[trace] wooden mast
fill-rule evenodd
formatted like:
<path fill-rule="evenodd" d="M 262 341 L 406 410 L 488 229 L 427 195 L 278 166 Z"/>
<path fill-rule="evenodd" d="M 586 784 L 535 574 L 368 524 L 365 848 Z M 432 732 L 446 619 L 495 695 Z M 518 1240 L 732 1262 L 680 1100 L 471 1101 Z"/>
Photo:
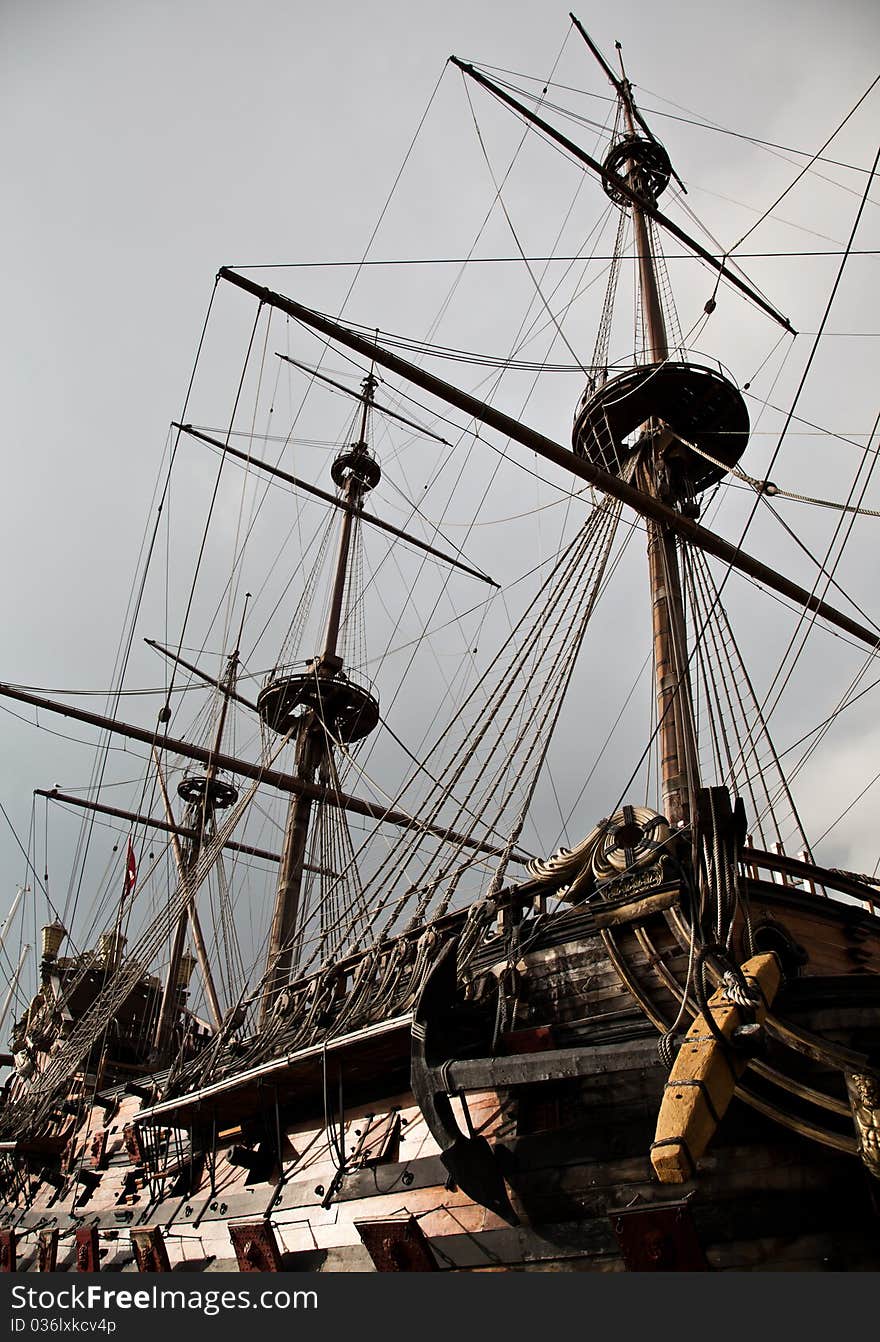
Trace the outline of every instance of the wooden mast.
<path fill-rule="evenodd" d="M 341 725 L 338 718 L 332 724 L 329 717 L 345 712 L 346 705 L 356 705 L 360 692 L 341 675 L 344 662 L 337 649 L 347 582 L 354 521 L 358 515 L 365 493 L 378 482 L 379 468 L 369 453 L 366 436 L 369 411 L 377 383 L 372 373 L 364 380 L 359 440 L 337 457 L 332 474 L 341 489 L 343 506 L 332 589 L 322 649 L 309 668 L 307 677 L 283 678 L 275 683 L 288 703 L 288 713 L 298 706 L 305 709 L 298 718 L 294 775 L 305 787 L 290 800 L 267 956 L 267 973 L 262 1008 L 264 1021 L 289 980 L 299 929 L 303 882 L 314 797 L 310 791 L 333 749 L 331 736 Z M 273 723 L 279 731 L 289 718 L 283 717 Z M 277 695 L 268 701 L 274 713 Z M 266 703 L 265 690 L 260 705 Z M 310 677 L 311 685 L 301 683 Z"/>
<path fill-rule="evenodd" d="M 197 958 L 202 975 L 207 1003 L 214 1027 L 219 1030 L 222 1024 L 223 1015 L 214 983 L 207 950 L 195 902 L 194 892 L 190 890 L 185 907 L 175 928 L 154 1039 L 154 1048 L 160 1057 L 166 1055 L 179 1011 L 181 985 L 179 979 L 185 943 L 186 928 L 189 923 Z M 188 851 L 184 852 L 178 834 L 172 829 L 172 843 L 179 879 L 187 885 L 197 862 L 204 831 L 201 827 L 191 840 Z M 173 822 L 173 814 L 161 768 L 158 752 L 154 746 L 154 754 L 161 794 L 169 823 Z"/>
<path fill-rule="evenodd" d="M 313 803 L 310 795 L 302 793 L 293 796 L 289 805 L 267 959 L 267 980 L 263 1003 L 263 1017 L 267 1014 L 289 978 L 301 897 L 306 851 Z M 308 710 L 301 719 L 297 737 L 294 774 L 302 783 L 314 783 L 322 757 L 323 735 L 320 724 L 312 710 Z"/>
<path fill-rule="evenodd" d="M 684 606 L 675 534 L 667 524 L 650 519 L 646 519 L 648 564 L 652 607 L 654 667 L 663 812 L 673 827 L 684 827 L 690 822 L 692 797 L 700 782 L 687 663 Z M 630 204 L 639 271 L 641 305 L 649 363 L 662 364 L 669 358 L 668 336 L 659 293 L 653 246 L 644 210 L 636 197 L 644 197 L 649 190 L 636 155 L 627 162 L 626 178 L 635 195 Z M 649 420 L 642 430 L 646 442 L 637 471 L 641 487 L 652 496 L 674 508 L 677 501 L 662 460 L 668 437 L 657 423 Z M 623 72 L 618 87 L 629 134 L 635 145 L 637 138 L 631 85 Z"/>
<path fill-rule="evenodd" d="M 217 727 L 205 774 L 183 778 L 179 786 L 179 795 L 186 801 L 191 833 L 185 851 L 177 832 L 156 745 L 153 750 L 163 803 L 171 830 L 172 844 L 180 880 L 188 885 L 217 810 L 224 809 L 234 801 L 237 794 L 232 786 L 217 779 L 218 765 L 230 701 L 235 691 L 241 639 L 249 594 L 247 593 L 236 645 L 229 657 L 225 673 L 220 683 L 221 701 Z M 223 1016 L 197 911 L 194 892 L 190 893 L 175 929 L 154 1040 L 155 1051 L 162 1057 L 167 1051 L 178 1012 L 181 985 L 180 976 L 188 922 L 203 980 L 208 1007 L 215 1029 L 221 1028 Z"/>

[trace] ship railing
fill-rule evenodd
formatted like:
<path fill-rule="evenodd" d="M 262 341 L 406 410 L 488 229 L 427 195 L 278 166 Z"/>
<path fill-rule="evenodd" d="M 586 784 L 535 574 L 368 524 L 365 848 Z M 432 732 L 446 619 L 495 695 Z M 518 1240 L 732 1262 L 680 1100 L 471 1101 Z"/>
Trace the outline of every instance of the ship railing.
<path fill-rule="evenodd" d="M 279 665 L 267 672 L 263 682 L 263 689 L 278 681 L 303 677 L 314 664 L 314 659 L 308 659 Z M 340 674 L 347 681 L 375 698 L 377 697 L 375 683 L 358 670 L 345 664 Z"/>
<path fill-rule="evenodd" d="M 766 880 L 770 883 L 788 887 L 806 894 L 850 904 L 857 903 L 873 916 L 880 916 L 880 886 L 875 887 L 864 876 L 839 869 L 818 867 L 805 849 L 796 858 L 784 853 L 781 843 L 775 843 L 773 852 L 754 848 L 750 834 L 742 854 L 742 865 L 745 876 L 756 881 Z"/>
<path fill-rule="evenodd" d="M 578 403 L 576 414 L 580 412 L 590 399 L 609 381 L 636 368 L 651 367 L 658 369 L 664 365 L 684 363 L 716 372 L 734 386 L 739 385 L 731 370 L 716 356 L 692 347 L 676 346 L 671 348 L 666 359 L 659 362 L 646 354 L 645 349 L 637 349 L 627 356 L 613 362 L 587 367 L 587 383 Z"/>
<path fill-rule="evenodd" d="M 667 357 L 662 363 L 685 363 L 707 368 L 717 372 L 734 385 L 739 385 L 732 372 L 718 357 L 696 348 L 677 345 L 670 347 Z M 625 372 L 636 366 L 659 365 L 646 349 L 638 349 L 628 356 L 607 365 L 603 381 L 612 379 L 617 373 Z"/>

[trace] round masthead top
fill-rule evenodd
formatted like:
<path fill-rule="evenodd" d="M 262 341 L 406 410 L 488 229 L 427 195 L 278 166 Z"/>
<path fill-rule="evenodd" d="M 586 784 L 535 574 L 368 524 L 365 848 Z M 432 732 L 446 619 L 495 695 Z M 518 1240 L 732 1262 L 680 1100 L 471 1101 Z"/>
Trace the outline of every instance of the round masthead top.
<path fill-rule="evenodd" d="M 720 480 L 737 462 L 747 446 L 750 426 L 747 407 L 739 390 L 720 371 L 704 365 L 671 360 L 664 363 L 635 366 L 597 386 L 591 381 L 576 408 L 573 433 L 573 450 L 615 476 L 622 474 L 630 457 L 646 440 L 649 422 L 671 438 L 667 456 L 677 494 L 697 494 Z"/>
<path fill-rule="evenodd" d="M 186 802 L 192 804 L 202 804 L 206 801 L 213 810 L 224 810 L 234 804 L 238 797 L 238 791 L 232 784 L 221 778 L 198 774 L 186 774 L 178 784 L 178 795 Z"/>
<path fill-rule="evenodd" d="M 603 166 L 610 172 L 627 181 L 654 205 L 669 183 L 671 175 L 671 164 L 666 150 L 656 141 L 637 136 L 629 135 L 617 141 L 608 152 Z M 606 192 L 617 205 L 627 206 L 630 202 L 613 182 L 603 177 L 603 185 Z M 636 182 L 629 182 L 629 177 L 634 172 Z"/>
<path fill-rule="evenodd" d="M 354 480 L 362 493 L 370 491 L 378 484 L 381 477 L 381 468 L 365 443 L 357 442 L 342 450 L 335 459 L 331 467 L 331 476 L 334 482 L 339 488 L 343 488 L 350 480 Z"/>
<path fill-rule="evenodd" d="M 324 724 L 332 737 L 347 743 L 359 740 L 374 730 L 379 720 L 379 703 L 372 690 L 337 668 L 328 675 L 317 662 L 304 669 L 279 668 L 269 676 L 258 697 L 257 704 L 261 717 L 268 727 L 280 734 L 285 734 L 293 730 L 302 716 L 310 711 Z"/>

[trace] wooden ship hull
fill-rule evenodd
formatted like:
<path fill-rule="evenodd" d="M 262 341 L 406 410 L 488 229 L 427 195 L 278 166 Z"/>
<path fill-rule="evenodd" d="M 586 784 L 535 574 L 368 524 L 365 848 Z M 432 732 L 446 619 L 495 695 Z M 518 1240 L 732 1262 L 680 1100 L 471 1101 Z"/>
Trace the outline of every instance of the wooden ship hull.
<path fill-rule="evenodd" d="M 787 333 L 789 320 L 656 208 L 673 168 L 636 108 L 629 80 L 614 73 L 580 29 L 618 94 L 616 137 L 602 165 L 474 67 L 453 62 L 601 179 L 621 218 L 614 265 L 632 214 L 643 349 L 625 373 L 613 376 L 608 355 L 616 279 L 612 273 L 587 387 L 575 413 L 572 448 L 564 447 L 368 337 L 224 267 L 217 276 L 257 303 L 356 355 L 369 366 L 359 394 L 306 367 L 307 373 L 358 399 L 349 441 L 332 461 L 333 495 L 184 423 L 174 428 L 328 503 L 341 514 L 319 653 L 298 663 L 306 620 L 299 607 L 255 704 L 236 689 L 245 612 L 221 679 L 160 648 L 218 692 L 209 745 L 167 736 L 171 692 L 149 731 L 0 684 L 0 693 L 152 747 L 165 820 L 66 796 L 62 800 L 169 833 L 178 884 L 124 960 L 117 941 L 136 889 L 128 880 L 102 956 L 58 961 L 62 926 L 48 926 L 38 994 L 13 1030 L 15 1065 L 0 1111 L 0 1269 L 8 1271 L 606 1271 L 863 1270 L 880 1268 L 880 897 L 873 879 L 816 866 L 731 631 L 704 553 L 747 575 L 876 652 L 880 636 L 698 523 L 701 494 L 736 470 L 750 431 L 745 400 L 730 378 L 670 343 L 655 238 L 665 228 Z M 382 722 L 377 691 L 345 657 L 366 647 L 345 628 L 360 609 L 354 539 L 365 523 L 491 584 L 489 577 L 364 509 L 383 472 L 369 444 L 378 366 L 600 492 L 576 536 L 560 546 L 536 596 L 466 702 L 461 741 L 442 734 L 405 782 L 379 804 L 344 792 L 338 766 Z M 647 535 L 656 726 L 641 761 L 661 811 L 624 804 L 573 849 L 538 859 L 519 850 L 524 824 L 592 612 L 609 576 L 622 507 L 633 508 Z M 195 899 L 226 846 L 278 864 L 274 908 L 259 960 L 220 1004 Z M 232 837 L 261 783 L 289 799 L 280 854 L 237 843 Z M 262 755 L 257 763 L 227 754 L 222 735 L 233 701 L 254 714 Z M 783 853 L 774 799 L 782 796 L 805 849 L 797 860 Z M 182 820 L 175 819 L 159 756 L 178 763 Z M 208 1022 L 188 1008 L 187 981 L 198 960 Z M 344 822 L 349 810 L 376 822 L 358 852 Z M 413 776 L 428 791 L 409 812 L 400 800 Z M 398 826 L 392 842 L 367 846 L 382 823 Z M 743 793 L 756 824 L 763 849 L 751 845 Z M 303 575 L 306 606 L 323 572 Z M 324 882 L 312 907 L 309 878 Z M 275 763 L 290 746 L 291 773 Z M 332 513 L 320 554 L 330 554 Z M 700 629 L 689 652 L 687 621 Z"/>
<path fill-rule="evenodd" d="M 40 1175 L 52 1155 L 23 1143 L 2 1153 L 6 1191 L 4 1251 L 17 1270 L 158 1271 L 474 1271 L 860 1270 L 880 1266 L 877 1060 L 880 1049 L 880 928 L 867 891 L 838 873 L 805 870 L 824 890 L 810 892 L 798 861 L 749 851 L 746 855 L 754 945 L 782 973 L 764 1022 L 763 1047 L 747 1062 L 720 1055 L 681 1084 L 658 1055 L 658 1042 L 680 1014 L 689 952 L 688 915 L 680 884 L 649 867 L 637 891 L 613 890 L 604 902 L 523 920 L 522 956 L 513 965 L 502 937 L 483 940 L 458 991 L 449 992 L 464 919 L 453 917 L 432 932 L 444 950 L 414 998 L 417 951 L 388 946 L 399 967 L 385 1014 L 348 1012 L 363 963 L 350 965 L 346 983 L 334 985 L 321 1041 L 156 1104 L 150 1076 L 106 1088 L 54 1157 L 56 1171 Z M 691 1147 L 693 1167 L 664 1182 L 661 1152 Z M 680 1035 L 708 1038 L 699 1007 L 693 999 L 685 1005 Z M 670 1090 L 680 1102 L 663 1111 Z"/>

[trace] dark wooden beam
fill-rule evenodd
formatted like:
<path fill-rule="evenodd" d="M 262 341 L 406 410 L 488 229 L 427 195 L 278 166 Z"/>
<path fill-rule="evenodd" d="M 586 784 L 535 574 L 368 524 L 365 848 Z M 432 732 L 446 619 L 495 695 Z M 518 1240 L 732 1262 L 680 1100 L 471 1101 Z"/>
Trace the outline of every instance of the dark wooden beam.
<path fill-rule="evenodd" d="M 174 834 L 184 838 L 195 839 L 199 837 L 199 831 L 183 826 L 175 825 L 157 818 L 96 802 L 61 792 L 57 787 L 51 790 L 35 789 L 33 794 L 55 801 Z M 227 841 L 223 847 L 236 852 L 274 862 L 279 862 L 279 854 L 248 845 Z M 315 867 L 309 869 L 317 872 L 323 872 L 322 868 Z"/>
<path fill-rule="evenodd" d="M 607 182 L 632 204 L 637 205 L 659 225 L 715 270 L 790 334 L 797 334 L 787 318 L 780 313 L 758 293 L 712 254 L 658 209 L 652 201 L 638 192 L 622 177 L 594 159 L 568 138 L 473 67 L 453 56 L 449 58 L 456 67 L 546 134 L 575 158 Z"/>
<path fill-rule="evenodd" d="M 827 869 L 784 854 L 773 853 L 746 846 L 742 852 L 742 860 L 744 864 L 777 872 L 823 887 L 827 886 L 837 891 L 869 903 L 876 908 L 880 908 L 880 890 L 860 880 L 853 874 L 837 869 Z"/>
<path fill-rule="evenodd" d="M 182 666 L 198 677 L 204 682 L 222 690 L 226 698 L 234 700 L 258 714 L 259 710 L 257 706 L 234 689 L 231 688 L 218 678 L 213 677 L 194 664 L 152 639 L 146 638 L 145 643 L 159 653 L 169 659 Z"/>
<path fill-rule="evenodd" d="M 587 1045 L 502 1056 L 450 1060 L 443 1064 L 443 1084 L 450 1093 L 460 1090 L 490 1090 L 557 1080 L 605 1075 L 621 1070 L 634 1069 L 654 1065 L 657 1059 L 656 1037 L 594 1046 Z"/>
<path fill-rule="evenodd" d="M 485 574 L 387 522 L 377 516 L 351 504 L 344 499 L 298 478 L 248 453 L 243 452 L 191 426 L 172 423 L 172 426 L 203 442 L 300 490 L 318 498 L 348 514 L 357 516 L 360 520 L 376 527 L 489 585 L 498 588 L 499 584 Z"/>
<path fill-rule="evenodd" d="M 569 17 L 613 86 L 619 97 L 623 98 L 625 93 L 624 81 L 618 78 L 605 59 L 577 17 L 570 11 Z M 657 140 L 644 118 L 636 106 L 630 94 L 631 107 L 632 115 L 648 139 L 657 144 Z M 672 167 L 672 175 L 684 194 L 687 194 L 685 184 Z"/>
<path fill-rule="evenodd" d="M 305 372 L 310 378 L 317 379 L 330 386 L 357 400 L 361 400 L 361 393 L 350 388 L 312 367 L 277 351 L 275 356 Z M 374 400 L 370 403 L 372 409 L 413 429 L 420 435 L 428 437 L 448 447 L 453 446 L 449 441 L 425 427 L 393 410 L 380 404 Z"/>
<path fill-rule="evenodd" d="M 370 359 L 527 448 L 628 506 L 640 515 L 668 525 L 684 539 L 791 600 L 821 616 L 827 622 L 872 647 L 880 647 L 880 634 L 842 613 L 807 590 L 674 509 L 527 426 L 333 320 L 223 267 L 219 276 L 256 298 L 259 302 L 272 306 Z"/>
<path fill-rule="evenodd" d="M 39 696 L 0 682 L 0 696 L 13 699 L 39 709 L 55 713 L 87 724 L 196 761 L 205 765 L 213 761 L 217 769 L 249 778 L 286 793 L 301 793 L 325 804 L 402 828 L 420 831 L 456 845 L 498 857 L 507 850 L 501 847 L 485 843 L 440 825 L 428 824 L 404 812 L 325 788 L 317 784 L 306 784 L 292 775 L 210 750 L 182 740 L 169 737 L 155 730 L 149 730 Z M 528 855 L 514 852 L 509 859 L 524 866 L 530 859 Z"/>

